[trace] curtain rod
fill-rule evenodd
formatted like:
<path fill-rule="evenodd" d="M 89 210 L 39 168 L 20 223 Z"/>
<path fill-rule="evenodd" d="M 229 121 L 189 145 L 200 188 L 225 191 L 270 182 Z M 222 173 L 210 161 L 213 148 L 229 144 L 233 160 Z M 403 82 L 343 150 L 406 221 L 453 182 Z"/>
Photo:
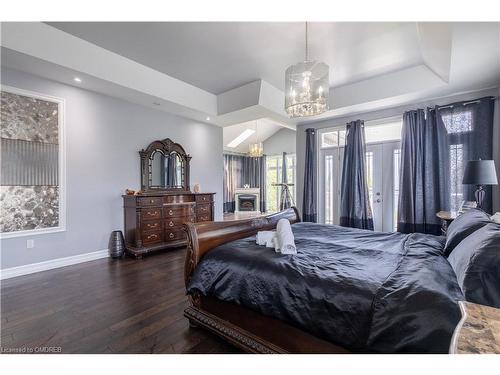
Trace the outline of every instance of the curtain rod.
<path fill-rule="evenodd" d="M 500 99 L 500 96 L 487 96 L 489 97 L 485 97 L 470 101 L 464 102 L 458 102 L 443 106 L 435 106 L 435 108 L 427 108 L 431 111 L 436 109 L 440 110 L 441 109 L 453 108 L 457 106 L 464 106 L 472 104 L 478 103 L 483 100 L 496 100 Z"/>

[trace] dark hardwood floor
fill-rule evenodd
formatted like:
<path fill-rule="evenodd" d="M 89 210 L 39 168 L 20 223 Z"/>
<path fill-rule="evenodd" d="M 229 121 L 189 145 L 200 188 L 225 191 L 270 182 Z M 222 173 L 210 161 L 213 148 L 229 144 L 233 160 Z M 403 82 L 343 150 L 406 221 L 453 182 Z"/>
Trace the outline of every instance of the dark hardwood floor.
<path fill-rule="evenodd" d="M 5 353 L 5 348 L 19 348 L 60 347 L 62 353 L 234 353 L 239 351 L 205 330 L 190 327 L 182 313 L 187 305 L 183 279 L 183 268 L 185 248 L 147 256 L 140 261 L 129 258 L 121 260 L 103 259 L 2 281 L 1 290 L 1 345 Z"/>

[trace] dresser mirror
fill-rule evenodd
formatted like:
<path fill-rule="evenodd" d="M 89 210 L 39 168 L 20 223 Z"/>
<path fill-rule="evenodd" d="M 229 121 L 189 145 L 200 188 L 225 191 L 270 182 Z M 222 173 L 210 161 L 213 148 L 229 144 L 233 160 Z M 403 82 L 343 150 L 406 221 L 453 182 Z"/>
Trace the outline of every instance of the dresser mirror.
<path fill-rule="evenodd" d="M 189 163 L 191 158 L 184 150 L 180 144 L 174 142 L 169 139 L 153 141 L 147 148 L 140 151 L 141 163 L 141 188 L 143 193 L 153 193 L 175 191 L 189 191 Z"/>

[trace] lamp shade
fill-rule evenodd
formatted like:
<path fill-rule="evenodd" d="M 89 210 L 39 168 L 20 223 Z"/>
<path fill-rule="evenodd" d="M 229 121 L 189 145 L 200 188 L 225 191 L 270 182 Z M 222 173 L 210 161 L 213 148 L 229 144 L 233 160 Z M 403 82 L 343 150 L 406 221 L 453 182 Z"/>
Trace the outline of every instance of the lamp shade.
<path fill-rule="evenodd" d="M 492 160 L 472 160 L 468 161 L 464 172 L 463 180 L 463 184 L 480 185 L 494 185 L 498 184 L 494 161 Z"/>

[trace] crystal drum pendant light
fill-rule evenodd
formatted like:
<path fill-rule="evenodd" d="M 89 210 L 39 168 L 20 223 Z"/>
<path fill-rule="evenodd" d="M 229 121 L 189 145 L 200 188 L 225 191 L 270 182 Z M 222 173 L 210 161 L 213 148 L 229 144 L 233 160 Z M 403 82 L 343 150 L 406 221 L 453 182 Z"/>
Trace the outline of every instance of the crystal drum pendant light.
<path fill-rule="evenodd" d="M 310 116 L 318 115 L 328 110 L 329 80 L 329 66 L 325 63 L 313 60 L 309 62 L 308 49 L 308 25 L 306 21 L 305 28 L 305 60 L 289 67 L 285 73 L 285 109 L 290 118 Z"/>

